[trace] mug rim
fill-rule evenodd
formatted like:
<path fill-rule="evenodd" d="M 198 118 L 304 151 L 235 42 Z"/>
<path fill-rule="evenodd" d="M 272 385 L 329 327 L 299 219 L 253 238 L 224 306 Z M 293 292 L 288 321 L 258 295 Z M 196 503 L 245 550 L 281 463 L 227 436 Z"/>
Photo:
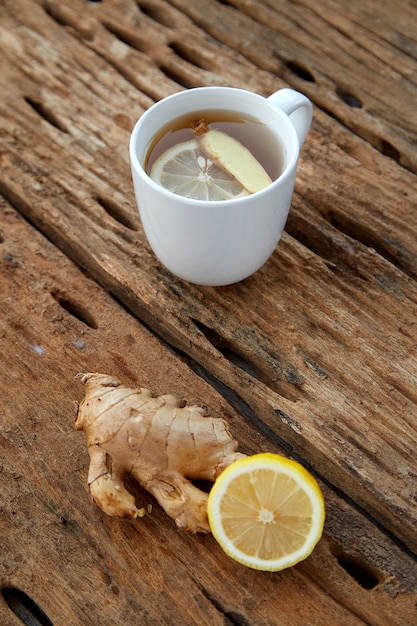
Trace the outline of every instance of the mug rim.
<path fill-rule="evenodd" d="M 145 110 L 136 122 L 131 132 L 129 147 L 129 153 L 132 167 L 141 178 L 157 192 L 170 199 L 175 198 L 185 204 L 204 207 L 211 206 L 229 206 L 239 203 L 245 203 L 269 193 L 275 188 L 281 185 L 292 173 L 298 162 L 300 148 L 296 131 L 290 119 L 282 109 L 268 101 L 268 97 L 243 89 L 225 86 L 203 86 L 183 90 L 169 95 L 159 100 Z M 283 120 L 292 137 L 290 142 L 285 141 L 281 138 L 285 151 L 289 142 L 294 148 L 292 156 L 281 174 L 273 182 L 263 189 L 249 195 L 223 200 L 199 200 L 176 194 L 161 186 L 152 179 L 143 167 L 136 150 L 137 141 L 140 130 L 150 116 L 154 115 L 158 110 L 169 105 L 174 100 L 188 98 L 190 93 L 207 91 L 239 94 L 243 94 L 261 103 Z M 230 110 L 239 112 L 239 107 L 232 107 Z M 215 108 L 208 105 L 207 110 Z M 261 122 L 262 117 L 258 116 Z"/>

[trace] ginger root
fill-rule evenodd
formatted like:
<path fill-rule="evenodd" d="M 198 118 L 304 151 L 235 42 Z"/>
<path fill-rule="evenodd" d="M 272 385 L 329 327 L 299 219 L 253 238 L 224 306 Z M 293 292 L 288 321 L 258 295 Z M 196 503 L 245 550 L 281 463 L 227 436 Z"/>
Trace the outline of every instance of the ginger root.
<path fill-rule="evenodd" d="M 158 502 L 179 528 L 193 532 L 210 532 L 207 516 L 207 494 L 191 482 L 197 479 L 214 481 L 221 472 L 234 461 L 245 456 L 237 451 L 238 445 L 229 432 L 225 420 L 208 416 L 206 409 L 196 406 L 188 406 L 172 395 L 153 396 L 148 389 L 128 388 L 112 376 L 96 373 L 89 373 L 79 375 L 86 386 L 85 398 L 79 405 L 75 428 L 85 432 L 90 460 L 88 482 L 92 499 L 110 516 L 131 518 L 142 517 L 146 510 L 137 508 L 133 497 L 124 486 L 123 479 L 130 476 L 155 497 Z"/>

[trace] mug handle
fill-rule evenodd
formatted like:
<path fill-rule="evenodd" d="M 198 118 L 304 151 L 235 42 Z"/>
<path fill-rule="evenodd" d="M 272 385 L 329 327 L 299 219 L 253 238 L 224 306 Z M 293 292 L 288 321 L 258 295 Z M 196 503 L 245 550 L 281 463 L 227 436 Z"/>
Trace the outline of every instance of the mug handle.
<path fill-rule="evenodd" d="M 299 141 L 300 147 L 303 145 L 311 124 L 313 115 L 313 107 L 311 102 L 306 96 L 295 90 L 288 88 L 283 88 L 274 93 L 266 99 L 271 103 L 279 108 L 288 115 L 296 131 Z"/>

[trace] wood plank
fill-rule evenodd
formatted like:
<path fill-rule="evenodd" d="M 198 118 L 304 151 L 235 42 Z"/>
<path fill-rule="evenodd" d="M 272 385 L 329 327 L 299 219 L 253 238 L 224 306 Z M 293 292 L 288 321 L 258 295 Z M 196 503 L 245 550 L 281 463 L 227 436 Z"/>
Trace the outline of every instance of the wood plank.
<path fill-rule="evenodd" d="M 415 7 L 409 7 L 405 12 L 388 2 L 372 3 L 372 10 L 359 9 L 356 16 L 349 3 L 337 2 L 316 3 L 312 0 L 305 0 L 299 3 L 280 1 L 233 0 L 219 4 L 206 0 L 198 5 L 181 0 L 170 0 L 172 4 L 188 15 L 202 28 L 222 43 L 236 49 L 260 68 L 276 74 L 306 93 L 320 107 L 377 148 L 412 171 L 416 172 L 417 162 L 413 146 L 417 129 L 417 115 L 414 105 L 417 93 L 415 74 L 416 42 L 406 25 L 412 23 L 415 18 Z M 403 30 L 410 33 L 410 39 L 403 43 L 398 36 Z M 380 22 L 386 25 L 379 33 Z"/>
<path fill-rule="evenodd" d="M 287 234 L 264 269 L 246 282 L 226 289 L 199 289 L 176 280 L 154 260 L 146 244 L 136 215 L 127 159 L 128 130 L 150 99 L 118 73 L 116 62 L 102 59 L 90 46 L 91 36 L 79 40 L 81 26 L 63 29 L 36 3 L 30 13 L 18 2 L 8 5 L 3 24 L 3 80 L 9 80 L 2 107 L 4 141 L 1 190 L 14 206 L 147 324 L 242 397 L 263 424 L 372 515 L 411 548 L 416 551 L 415 514 L 408 506 L 414 490 L 416 432 L 412 422 L 415 409 L 415 260 L 416 256 L 414 195 L 415 177 L 316 110 L 313 128 L 303 152 L 295 200 Z M 244 87 L 242 68 L 250 64 L 230 47 L 221 81 L 227 82 L 230 72 L 234 82 Z M 166 14 L 175 21 L 177 39 L 197 30 L 177 11 Z M 113 39 L 113 59 L 125 57 L 129 64 L 137 52 Z M 145 33 L 150 21 L 128 3 L 127 24 L 142 22 Z M 88 15 L 89 23 L 98 26 L 99 18 Z M 101 27 L 94 35 L 100 48 Z M 102 20 L 106 10 L 95 8 Z M 260 90 L 266 85 L 261 74 Z M 150 4 L 156 10 L 162 3 Z"/>
<path fill-rule="evenodd" d="M 135 209 L 128 171 L 126 148 L 132 113 L 137 116 L 159 94 L 178 88 L 149 63 L 100 29 L 91 14 L 74 14 L 72 2 L 58 27 L 51 14 L 27 3 L 9 5 L 2 17 L 4 104 L 1 191 L 15 206 L 139 316 L 184 353 L 178 359 L 2 202 L 0 206 L 2 267 L 1 333 L 5 374 L 1 382 L 3 475 L 0 537 L 7 537 L 7 549 L 2 544 L 1 583 L 26 590 L 56 623 L 92 624 L 129 623 L 203 623 L 303 624 L 308 610 L 310 624 L 415 623 L 416 561 L 324 485 L 328 512 L 325 537 L 309 561 L 279 575 L 253 573 L 230 562 L 209 538 L 180 535 L 157 506 L 144 521 L 133 524 L 109 520 L 89 503 L 85 486 L 86 452 L 70 423 L 75 412 L 75 372 L 103 365 L 132 383 L 145 381 L 156 391 L 170 390 L 226 413 L 244 449 L 281 449 L 280 443 L 311 462 L 314 469 L 373 513 L 372 505 L 380 516 L 395 533 L 394 514 L 401 514 L 411 493 L 414 464 L 413 451 L 415 300 L 412 196 L 404 198 L 404 213 L 397 215 L 398 191 L 413 178 L 319 114 L 304 154 L 288 233 L 268 266 L 251 280 L 226 290 L 197 289 L 174 279 L 155 262 L 144 241 Z M 180 11 L 170 11 L 165 2 L 149 2 L 148 12 L 169 24 L 168 35 L 201 34 Z M 216 79 L 244 86 L 246 72 L 258 80 L 252 65 L 226 46 L 220 47 L 229 65 Z M 184 360 L 214 383 L 213 376 L 223 381 L 223 393 L 240 409 L 241 416 L 184 364 Z M 165 71 L 192 82 L 192 73 L 183 60 L 171 59 Z M 148 68 L 149 74 L 141 80 L 119 60 L 126 53 L 126 63 Z M 125 14 L 129 36 L 138 14 L 132 2 Z M 401 520 L 397 536 L 414 535 L 413 522 Z M 382 175 L 387 183 L 375 210 L 370 200 L 379 189 Z M 4 603 L 0 602 L 1 623 L 16 623 Z M 144 40 L 154 18 L 141 16 Z M 214 81 L 216 73 L 204 71 L 194 78 Z M 200 57 L 206 60 L 219 47 L 206 36 L 212 47 Z M 258 86 L 277 80 L 263 73 Z M 112 29 L 117 20 L 100 10 Z M 257 302 L 251 315 L 246 302 Z M 155 60 L 163 54 L 155 43 Z M 152 36 L 164 31 L 159 22 Z M 352 215 L 352 194 L 358 215 Z M 387 241 L 394 232 L 399 241 Z"/>
<path fill-rule="evenodd" d="M 89 625 L 132 624 L 218 624 L 231 623 L 272 625 L 278 623 L 304 624 L 307 607 L 311 625 L 331 623 L 384 625 L 401 616 L 402 624 L 412 626 L 416 596 L 417 564 L 372 524 L 323 484 L 328 510 L 325 535 L 309 560 L 280 574 L 265 574 L 237 565 L 224 554 L 210 536 L 182 534 L 148 494 L 130 484 L 140 504 L 153 504 L 152 513 L 134 523 L 109 518 L 91 503 L 86 486 L 88 458 L 83 436 L 73 428 L 77 400 L 82 399 L 83 389 L 75 377 L 80 370 L 108 371 L 131 384 L 147 385 L 157 392 L 174 392 L 195 402 L 207 403 L 215 414 L 226 416 L 244 451 L 283 450 L 252 426 L 209 385 L 120 306 L 2 200 L 0 206 L 1 299 L 0 304 L 2 367 L 0 386 L 1 505 L 0 526 L 1 547 L 0 586 L 19 589 L 35 602 L 54 624 Z M 0 596 L 0 620 L 3 625 L 19 624 Z"/>

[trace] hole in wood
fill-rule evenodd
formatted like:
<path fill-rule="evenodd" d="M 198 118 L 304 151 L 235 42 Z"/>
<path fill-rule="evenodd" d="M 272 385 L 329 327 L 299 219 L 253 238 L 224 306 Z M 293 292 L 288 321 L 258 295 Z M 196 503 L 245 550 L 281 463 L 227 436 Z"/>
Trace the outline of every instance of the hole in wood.
<path fill-rule="evenodd" d="M 312 73 L 304 66 L 298 62 L 294 61 L 288 61 L 286 64 L 287 68 L 295 74 L 300 78 L 308 82 L 315 82 L 315 79 Z"/>
<path fill-rule="evenodd" d="M 260 380 L 260 377 L 256 369 L 244 358 L 231 348 L 223 338 L 215 331 L 207 327 L 197 320 L 193 320 L 195 324 L 204 335 L 209 342 L 231 363 L 247 373 L 255 379 Z"/>
<path fill-rule="evenodd" d="M 98 329 L 98 324 L 90 313 L 81 305 L 73 300 L 68 298 L 57 291 L 53 291 L 51 294 L 58 303 L 65 311 L 78 320 L 90 328 L 94 329 Z"/>
<path fill-rule="evenodd" d="M 386 140 L 382 139 L 381 141 L 380 139 L 380 149 L 383 154 L 396 161 L 396 162 L 400 162 L 401 154 L 399 150 L 392 144 Z"/>
<path fill-rule="evenodd" d="M 230 611 L 225 613 L 225 626 L 250 626 L 250 624 L 241 614 L 234 611 Z"/>
<path fill-rule="evenodd" d="M 230 348 L 219 345 L 217 348 L 222 355 L 231 363 L 235 365 L 247 373 L 252 377 L 256 379 L 260 380 L 260 376 L 253 366 L 245 359 L 240 356 L 240 355 Z"/>
<path fill-rule="evenodd" d="M 141 36 L 140 31 L 131 29 L 124 27 L 113 21 L 103 20 L 102 24 L 107 31 L 113 35 L 123 43 L 135 50 L 146 53 L 153 45 L 151 41 L 146 37 Z"/>
<path fill-rule="evenodd" d="M 249 622 L 241 614 L 234 611 L 227 611 L 223 606 L 219 599 L 213 596 L 212 593 L 203 587 L 200 588 L 203 594 L 224 617 L 224 626 L 250 626 Z"/>
<path fill-rule="evenodd" d="M 37 604 L 24 592 L 16 588 L 8 587 L 4 587 L 1 591 L 3 598 L 10 609 L 19 620 L 24 624 L 28 626 L 53 626 L 52 622 Z"/>
<path fill-rule="evenodd" d="M 171 50 L 181 58 L 187 62 L 191 64 L 200 69 L 207 69 L 197 62 L 195 52 L 195 47 L 191 47 L 185 43 L 179 42 L 172 42 L 169 46 Z"/>
<path fill-rule="evenodd" d="M 351 108 L 362 108 L 362 103 L 360 99 L 355 96 L 351 93 L 346 91 L 339 88 L 335 91 L 340 99 Z"/>
<path fill-rule="evenodd" d="M 134 36 L 130 32 L 116 24 L 105 21 L 101 22 L 106 29 L 106 30 L 117 38 L 123 43 L 128 44 L 130 47 L 137 48 L 132 40 Z"/>
<path fill-rule="evenodd" d="M 339 565 L 362 587 L 366 589 L 374 589 L 380 581 L 378 576 L 365 564 L 360 561 L 360 560 L 345 556 L 336 556 Z"/>
<path fill-rule="evenodd" d="M 137 225 L 133 217 L 129 214 L 113 200 L 110 198 L 101 196 L 97 196 L 96 200 L 109 216 L 122 225 L 127 228 L 134 231 L 138 231 Z"/>
<path fill-rule="evenodd" d="M 51 109 L 50 109 L 41 102 L 30 97 L 25 97 L 25 100 L 30 107 L 40 116 L 51 125 L 56 128 L 62 132 L 67 133 L 68 131 L 67 129 Z"/>
<path fill-rule="evenodd" d="M 45 3 L 44 9 L 47 15 L 49 15 L 55 22 L 61 26 L 68 26 L 68 20 L 64 19 L 60 12 L 58 8 L 52 4 L 48 3 Z"/>
<path fill-rule="evenodd" d="M 176 68 L 165 64 L 160 64 L 159 68 L 165 75 L 168 78 L 172 80 L 181 86 L 189 88 L 197 86 L 191 81 L 186 78 L 181 71 L 180 68 Z"/>
<path fill-rule="evenodd" d="M 84 21 L 83 17 L 74 12 L 70 7 L 64 6 L 64 3 L 57 3 L 47 2 L 44 7 L 45 12 L 59 25 L 65 27 L 66 31 L 71 34 L 86 40 L 92 40 L 94 37 L 94 28 L 92 24 L 89 20 Z"/>
<path fill-rule="evenodd" d="M 174 21 L 169 16 L 165 5 L 164 7 L 156 6 L 151 2 L 140 0 L 137 3 L 137 4 L 141 11 L 143 13 L 155 21 L 164 26 L 171 27 L 175 27 L 176 25 Z"/>

